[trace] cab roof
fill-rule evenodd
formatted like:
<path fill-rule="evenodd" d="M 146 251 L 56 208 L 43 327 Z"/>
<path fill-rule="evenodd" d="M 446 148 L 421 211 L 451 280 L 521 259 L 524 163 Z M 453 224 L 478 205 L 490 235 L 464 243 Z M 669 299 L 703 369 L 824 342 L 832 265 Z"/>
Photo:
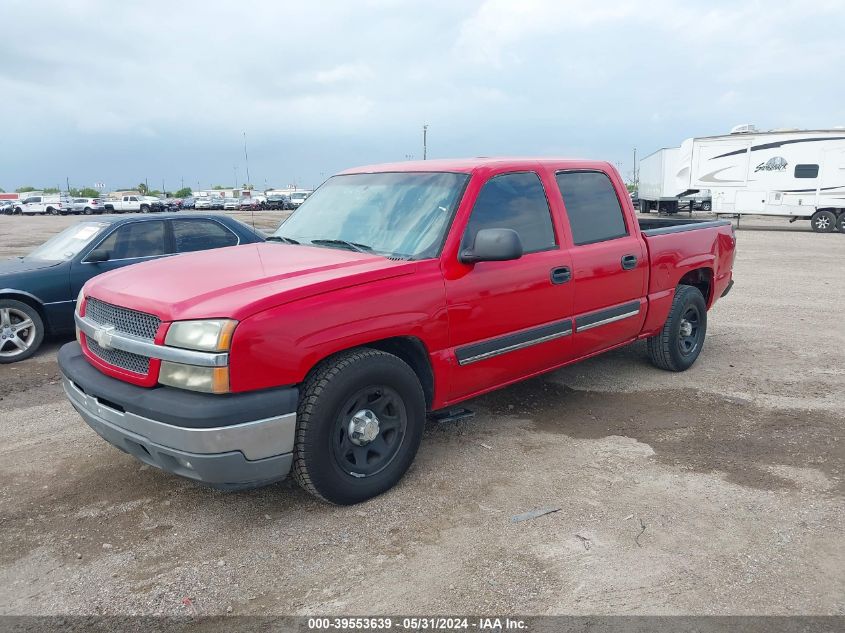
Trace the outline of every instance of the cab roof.
<path fill-rule="evenodd" d="M 394 172 L 443 172 L 466 173 L 470 174 L 478 170 L 485 169 L 527 170 L 542 167 L 554 169 L 606 169 L 610 167 L 609 162 L 583 159 L 563 158 L 476 157 L 472 158 L 438 159 L 419 161 L 405 161 L 370 165 L 351 168 L 339 173 L 344 174 Z"/>

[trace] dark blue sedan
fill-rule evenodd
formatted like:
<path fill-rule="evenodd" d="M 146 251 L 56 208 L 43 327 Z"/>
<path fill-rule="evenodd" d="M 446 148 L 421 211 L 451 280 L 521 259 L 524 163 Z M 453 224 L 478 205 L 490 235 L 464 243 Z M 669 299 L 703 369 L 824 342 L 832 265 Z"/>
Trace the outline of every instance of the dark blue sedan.
<path fill-rule="evenodd" d="M 161 216 L 103 217 L 72 225 L 37 248 L 27 256 L 0 262 L 0 363 L 10 363 L 28 358 L 37 350 L 46 334 L 59 334 L 73 331 L 75 299 L 85 282 L 101 273 L 132 264 L 170 255 L 264 241 L 261 233 L 228 216 L 198 214 Z"/>

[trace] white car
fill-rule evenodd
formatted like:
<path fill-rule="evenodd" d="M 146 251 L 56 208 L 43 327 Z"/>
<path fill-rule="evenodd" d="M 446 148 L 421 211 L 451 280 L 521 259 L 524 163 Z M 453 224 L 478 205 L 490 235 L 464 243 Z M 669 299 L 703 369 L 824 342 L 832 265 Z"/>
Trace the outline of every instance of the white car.
<path fill-rule="evenodd" d="M 86 215 L 97 214 L 101 214 L 105 212 L 105 207 L 102 201 L 98 198 L 73 198 L 70 203 L 70 211 L 75 214 L 81 213 Z"/>
<path fill-rule="evenodd" d="M 240 199 L 236 198 L 226 198 L 223 203 L 223 210 L 236 210 L 240 209 L 241 204 Z"/>
<path fill-rule="evenodd" d="M 70 198 L 60 194 L 48 194 L 31 196 L 18 201 L 14 208 L 14 214 L 33 215 L 37 214 L 40 215 L 63 215 L 68 213 L 70 209 Z"/>
<path fill-rule="evenodd" d="M 292 204 L 294 208 L 298 208 L 302 204 L 312 192 L 310 191 L 300 191 L 298 192 L 292 192 L 289 197 Z"/>
<path fill-rule="evenodd" d="M 194 208 L 197 210 L 204 209 L 212 209 L 212 202 L 210 197 L 197 197 L 195 200 L 195 204 Z"/>

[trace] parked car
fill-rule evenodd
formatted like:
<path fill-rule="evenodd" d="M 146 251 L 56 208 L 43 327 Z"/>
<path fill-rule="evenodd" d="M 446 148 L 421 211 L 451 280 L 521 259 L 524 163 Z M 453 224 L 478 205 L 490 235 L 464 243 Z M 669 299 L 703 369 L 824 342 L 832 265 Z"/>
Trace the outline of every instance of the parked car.
<path fill-rule="evenodd" d="M 259 199 L 246 197 L 240 199 L 239 204 L 239 208 L 242 210 L 249 210 L 253 211 L 262 209 L 263 205 Z"/>
<path fill-rule="evenodd" d="M 187 197 L 182 200 L 181 209 L 195 209 L 195 197 Z"/>
<path fill-rule="evenodd" d="M 102 214 L 105 210 L 105 206 L 99 198 L 75 198 L 70 201 L 69 208 L 70 212 L 77 214 L 91 215 L 94 214 Z"/>
<path fill-rule="evenodd" d="M 147 196 L 137 195 L 124 195 L 116 198 L 109 198 L 104 201 L 105 210 L 110 213 L 142 212 L 140 213 L 160 212 L 164 210 L 164 206 L 159 199 Z"/>
<path fill-rule="evenodd" d="M 240 207 L 240 199 L 236 198 L 225 198 L 223 202 L 222 209 L 225 210 L 238 210 Z"/>
<path fill-rule="evenodd" d="M 11 200 L 0 200 L 0 214 L 11 215 L 15 212 L 15 201 Z"/>
<path fill-rule="evenodd" d="M 303 192 L 292 192 L 289 197 L 291 205 L 294 209 L 299 207 L 307 199 L 311 192 L 301 191 Z"/>
<path fill-rule="evenodd" d="M 412 462 L 421 440 L 427 411 L 448 419 L 459 402 L 638 340 L 646 340 L 650 360 L 663 370 L 682 371 L 693 365 L 704 345 L 708 310 L 731 289 L 735 239 L 730 222 L 662 219 L 637 220 L 619 173 L 606 161 L 473 159 L 410 162 L 350 170 L 327 181 L 264 243 L 152 262 L 92 280 L 81 291 L 76 319 L 80 340 L 63 346 L 58 360 L 68 398 L 86 422 L 109 442 L 155 467 L 220 487 L 247 487 L 277 481 L 292 471 L 299 484 L 317 497 L 338 504 L 355 503 L 384 492 L 398 482 Z"/>
<path fill-rule="evenodd" d="M 63 215 L 67 213 L 71 202 L 70 197 L 60 194 L 41 194 L 43 195 L 30 196 L 18 201 L 14 208 L 14 214 L 33 215 Z"/>
<path fill-rule="evenodd" d="M 179 198 L 168 198 L 164 200 L 165 207 L 166 205 L 167 210 L 174 212 L 182 208 L 183 200 Z"/>
<path fill-rule="evenodd" d="M 207 210 L 212 208 L 212 198 L 207 196 L 203 197 L 199 197 L 195 199 L 194 208 L 198 210 Z"/>
<path fill-rule="evenodd" d="M 272 210 L 291 210 L 294 208 L 289 197 L 281 194 L 268 195 L 266 201 L 266 208 Z"/>
<path fill-rule="evenodd" d="M 147 217 L 138 216 L 124 218 L 106 217 L 80 222 L 65 229 L 24 257 L 0 262 L 0 363 L 10 363 L 28 358 L 38 349 L 45 335 L 72 331 L 74 298 L 86 281 L 101 273 L 132 264 L 168 255 L 263 241 L 263 236 L 241 222 L 225 216 L 209 215 Z"/>

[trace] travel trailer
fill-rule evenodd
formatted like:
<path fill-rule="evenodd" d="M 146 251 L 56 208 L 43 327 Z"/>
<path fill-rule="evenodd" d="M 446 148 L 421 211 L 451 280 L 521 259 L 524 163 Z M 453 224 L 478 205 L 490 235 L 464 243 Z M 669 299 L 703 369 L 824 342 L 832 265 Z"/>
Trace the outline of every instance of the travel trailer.
<path fill-rule="evenodd" d="M 674 183 L 669 175 L 662 186 L 660 208 L 669 212 L 677 211 L 677 199 L 710 189 L 713 211 L 716 215 L 772 215 L 789 217 L 790 221 L 810 220 L 813 230 L 820 232 L 845 231 L 845 129 L 815 130 L 778 130 L 762 132 L 750 125 L 738 126 L 728 135 L 686 139 L 678 149 L 660 150 L 663 174 L 674 174 Z M 644 198 L 642 180 L 654 170 L 655 154 L 643 159 L 640 164 L 640 199 Z"/>

